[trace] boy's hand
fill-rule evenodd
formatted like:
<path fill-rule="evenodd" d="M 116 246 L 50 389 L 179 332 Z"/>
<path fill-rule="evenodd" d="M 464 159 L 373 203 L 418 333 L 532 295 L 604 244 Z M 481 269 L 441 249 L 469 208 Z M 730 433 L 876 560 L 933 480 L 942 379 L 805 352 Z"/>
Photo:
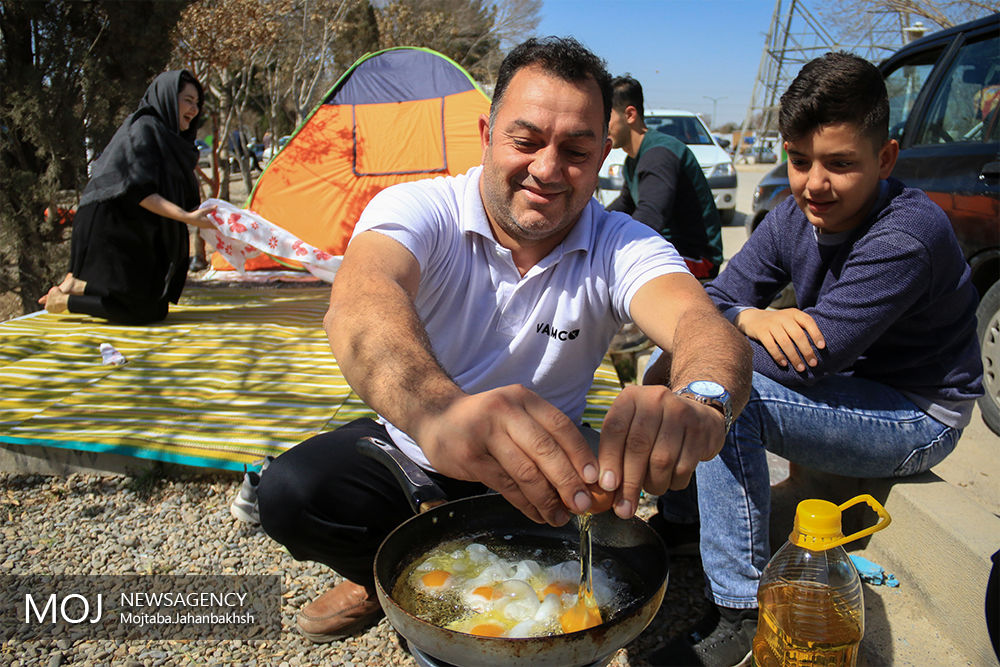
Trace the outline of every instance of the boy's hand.
<path fill-rule="evenodd" d="M 806 364 L 811 367 L 817 366 L 818 360 L 813 345 L 817 349 L 824 349 L 825 342 L 819 329 L 812 317 L 799 309 L 763 310 L 753 308 L 741 311 L 734 321 L 735 326 L 748 337 L 761 343 L 779 366 L 786 367 L 790 361 L 796 371 L 803 372 L 806 368 Z"/>

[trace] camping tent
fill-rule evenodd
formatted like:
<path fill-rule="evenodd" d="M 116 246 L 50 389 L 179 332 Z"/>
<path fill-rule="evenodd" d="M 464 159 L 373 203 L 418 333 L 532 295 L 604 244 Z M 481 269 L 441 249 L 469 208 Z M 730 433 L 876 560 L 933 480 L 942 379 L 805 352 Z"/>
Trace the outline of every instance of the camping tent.
<path fill-rule="evenodd" d="M 261 175 L 250 197 L 248 208 L 306 242 L 333 255 L 342 255 L 361 211 L 377 192 L 395 183 L 464 172 L 481 162 L 477 119 L 489 111 L 489 99 L 462 68 L 448 58 L 429 49 L 398 47 L 363 56 L 342 76 Z M 249 261 L 248 269 L 263 263 Z"/>

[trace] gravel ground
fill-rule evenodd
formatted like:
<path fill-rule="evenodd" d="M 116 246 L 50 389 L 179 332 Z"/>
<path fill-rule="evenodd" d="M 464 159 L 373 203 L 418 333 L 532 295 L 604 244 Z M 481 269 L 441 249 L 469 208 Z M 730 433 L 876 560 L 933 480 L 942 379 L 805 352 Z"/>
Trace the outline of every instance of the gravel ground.
<path fill-rule="evenodd" d="M 294 614 L 304 604 L 340 580 L 331 570 L 319 564 L 295 561 L 257 527 L 237 521 L 229 514 L 229 504 L 239 488 L 241 474 L 217 472 L 208 474 L 146 473 L 138 477 L 79 474 L 52 476 L 0 473 L 0 574 L 279 574 L 282 578 L 282 632 L 279 640 L 130 641 L 122 644 L 112 640 L 8 641 L 0 645 L 0 665 L 106 665 L 149 666 L 191 664 L 291 666 L 321 664 L 407 667 L 418 664 L 401 646 L 386 620 L 353 639 L 314 646 L 299 635 L 294 626 Z M 608 663 L 614 667 L 649 665 L 644 657 L 699 618 L 708 607 L 702 593 L 703 577 L 698 559 L 674 559 L 665 602 L 647 630 Z M 647 517 L 653 509 L 652 498 L 645 498 L 639 516 Z"/>

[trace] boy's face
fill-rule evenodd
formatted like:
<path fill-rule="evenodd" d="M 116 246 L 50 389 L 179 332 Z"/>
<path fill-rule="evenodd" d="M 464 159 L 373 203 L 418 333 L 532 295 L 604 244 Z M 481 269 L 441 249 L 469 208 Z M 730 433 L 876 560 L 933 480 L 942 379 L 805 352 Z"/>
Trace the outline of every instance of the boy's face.
<path fill-rule="evenodd" d="M 880 147 L 874 146 L 872 140 L 859 132 L 857 126 L 851 123 L 837 123 L 822 126 L 799 140 L 785 142 L 784 146 L 788 154 L 788 174 L 791 191 L 797 204 L 811 222 L 821 233 L 835 233 L 850 230 L 862 223 L 873 205 L 878 193 L 879 181 L 890 175 L 898 155 L 898 144 L 892 139 Z"/>

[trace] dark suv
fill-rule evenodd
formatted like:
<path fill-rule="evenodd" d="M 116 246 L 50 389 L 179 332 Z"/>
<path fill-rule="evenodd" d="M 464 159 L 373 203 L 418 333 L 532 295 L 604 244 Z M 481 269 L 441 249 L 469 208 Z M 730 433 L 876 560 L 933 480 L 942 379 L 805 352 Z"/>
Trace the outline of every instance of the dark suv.
<path fill-rule="evenodd" d="M 1000 122 L 1000 13 L 985 18 L 943 30 L 906 45 L 879 66 L 886 82 L 890 103 L 890 137 L 898 140 L 901 150 L 893 174 L 907 185 L 923 189 L 948 215 L 972 272 L 972 280 L 979 292 L 978 329 L 983 354 L 985 395 L 978 401 L 989 428 L 1000 434 Z M 765 175 L 754 194 L 753 214 L 746 223 L 750 233 L 770 210 L 790 194 L 786 162 Z"/>

